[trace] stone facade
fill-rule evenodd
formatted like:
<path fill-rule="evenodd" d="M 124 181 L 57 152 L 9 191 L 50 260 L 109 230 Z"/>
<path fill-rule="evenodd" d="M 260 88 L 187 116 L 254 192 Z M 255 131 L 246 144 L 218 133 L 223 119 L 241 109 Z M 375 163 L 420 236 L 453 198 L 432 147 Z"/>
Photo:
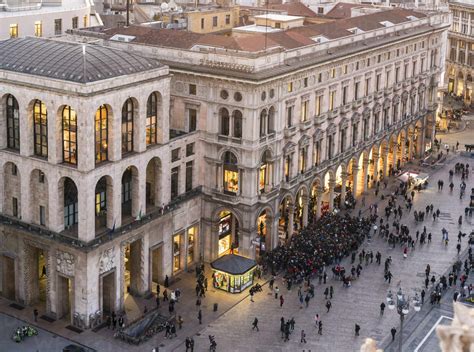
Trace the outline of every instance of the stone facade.
<path fill-rule="evenodd" d="M 169 66 L 86 84 L 81 84 L 1 70 L 0 113 L 1 212 L 3 221 L 0 233 L 1 255 L 19 254 L 14 260 L 15 299 L 28 304 L 42 293 L 39 263 L 45 263 L 47 274 L 47 314 L 61 316 L 65 308 L 66 286 L 72 286 L 71 322 L 84 328 L 98 324 L 103 311 L 121 311 L 126 294 L 145 295 L 167 275 L 172 276 L 201 260 L 209 262 L 234 248 L 241 254 L 253 258 L 287 240 L 294 230 L 306 225 L 310 219 L 339 206 L 335 200 L 339 193 L 339 204 L 343 204 L 348 190 L 358 199 L 391 172 L 412 158 L 422 158 L 431 145 L 436 105 L 435 95 L 444 60 L 444 41 L 450 16 L 441 13 L 333 42 L 322 48 L 320 44 L 282 53 L 272 50 L 255 54 L 213 50 L 211 55 L 205 51 L 175 49 L 159 50 L 152 46 L 103 41 L 104 46 L 117 47 L 167 61 Z M 75 111 L 77 118 L 76 166 L 65 162 L 65 112 L 69 115 L 69 107 Z M 38 155 L 38 137 L 30 138 L 38 128 L 42 106 L 47 113 L 47 157 Z M 157 141 L 148 146 L 150 97 L 156 92 Z M 11 134 L 12 112 L 18 116 L 20 143 L 17 149 Z M 13 95 L 18 105 L 8 105 Z"/>

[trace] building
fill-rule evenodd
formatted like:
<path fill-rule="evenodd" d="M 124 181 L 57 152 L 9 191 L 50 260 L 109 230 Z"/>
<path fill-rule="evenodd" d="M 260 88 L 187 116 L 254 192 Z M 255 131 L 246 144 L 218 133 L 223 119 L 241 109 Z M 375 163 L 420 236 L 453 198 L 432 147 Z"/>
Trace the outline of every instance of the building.
<path fill-rule="evenodd" d="M 249 33 L 203 34 L 141 26 L 110 29 L 99 33 L 85 30 L 73 31 L 68 39 L 95 42 L 90 45 L 45 41 L 44 48 L 58 53 L 74 51 L 74 55 L 56 56 L 62 71 L 53 71 L 42 55 L 25 58 L 21 65 L 9 65 L 13 57 L 33 46 L 41 39 L 11 40 L 0 44 L 0 72 L 2 83 L 0 119 L 4 133 L 1 142 L 2 235 L 0 242 L 3 267 L 2 295 L 29 303 L 38 298 L 41 265 L 46 262 L 48 313 L 61 317 L 65 309 L 66 285 L 74 285 L 74 305 L 69 308 L 75 325 L 92 326 L 103 311 L 121 311 L 126 294 L 145 294 L 165 275 L 172 277 L 198 260 L 210 262 L 233 250 L 251 259 L 287 240 L 295 231 L 308 223 L 310 217 L 318 217 L 344 203 L 349 190 L 358 198 L 374 187 L 378 181 L 412 158 L 423 158 L 433 139 L 437 87 L 442 71 L 450 14 L 441 12 L 425 14 L 400 8 L 321 24 L 305 24 L 270 33 Z M 90 61 L 88 55 L 110 59 Z M 69 61 L 85 54 L 84 60 Z"/>
<path fill-rule="evenodd" d="M 0 117 L 3 132 L 0 139 L 1 151 L 1 235 L 0 246 L 2 295 L 25 304 L 43 303 L 46 314 L 58 319 L 67 317 L 79 327 L 94 325 L 94 313 L 117 311 L 129 293 L 141 295 L 150 291 L 153 284 L 199 260 L 198 244 L 200 211 L 200 200 L 195 197 L 200 177 L 194 165 L 198 152 L 196 132 L 170 139 L 169 127 L 170 75 L 167 67 L 153 60 L 109 48 L 35 38 L 0 41 L 1 102 Z M 169 233 L 177 233 L 173 238 L 167 238 Z"/>
<path fill-rule="evenodd" d="M 472 103 L 472 91 L 474 87 L 473 80 L 474 72 L 474 24 L 474 2 L 470 1 L 457 2 L 453 1 L 448 3 L 453 17 L 452 25 L 448 34 L 448 41 L 446 63 L 446 75 L 445 82 L 447 85 L 447 92 L 463 96 L 464 102 L 469 105 Z"/>
<path fill-rule="evenodd" d="M 102 25 L 100 17 L 95 13 L 93 0 L 55 0 L 46 2 L 40 1 L 18 0 L 0 0 L 0 40 L 4 39 L 29 36 L 48 37 L 59 36 L 63 34 L 69 29 L 77 29 L 92 26 Z"/>

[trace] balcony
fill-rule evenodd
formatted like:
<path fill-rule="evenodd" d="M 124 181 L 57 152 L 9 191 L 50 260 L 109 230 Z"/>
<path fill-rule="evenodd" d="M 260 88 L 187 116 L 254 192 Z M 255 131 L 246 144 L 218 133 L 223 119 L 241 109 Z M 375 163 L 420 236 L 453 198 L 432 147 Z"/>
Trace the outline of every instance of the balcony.
<path fill-rule="evenodd" d="M 319 116 L 315 116 L 314 119 L 314 125 L 317 127 L 321 125 L 325 122 L 327 118 L 327 114 L 320 114 Z"/>
<path fill-rule="evenodd" d="M 312 122 L 311 120 L 307 120 L 303 122 L 300 122 L 299 127 L 300 131 L 303 132 L 309 129 L 313 123 Z"/>
<path fill-rule="evenodd" d="M 407 80 L 404 80 L 402 86 L 403 84 L 403 88 L 406 88 L 410 86 L 411 85 L 411 81 L 409 79 L 405 79 Z"/>
<path fill-rule="evenodd" d="M 369 96 L 365 96 L 363 99 L 363 104 L 366 105 L 370 104 L 373 100 L 373 99 L 372 95 L 367 95 Z"/>
<path fill-rule="evenodd" d="M 218 135 L 218 142 L 229 144 L 242 144 L 242 139 L 240 138 L 236 138 L 229 136 L 222 135 Z"/>
<path fill-rule="evenodd" d="M 341 106 L 341 113 L 348 113 L 351 109 L 352 104 L 350 103 L 346 103 L 345 105 Z"/>
<path fill-rule="evenodd" d="M 384 95 L 385 97 L 390 96 L 393 92 L 393 88 L 391 87 L 387 88 L 384 91 Z"/>
<path fill-rule="evenodd" d="M 374 98 L 374 99 L 378 99 L 382 98 L 383 94 L 383 91 L 381 90 L 376 92 L 375 91 Z"/>
<path fill-rule="evenodd" d="M 274 140 L 275 138 L 276 133 L 273 130 L 272 132 L 264 136 L 260 137 L 260 144 L 263 144 L 270 141 Z"/>
<path fill-rule="evenodd" d="M 265 202 L 270 200 L 272 199 L 279 194 L 279 189 L 275 187 L 271 188 L 271 186 L 267 185 L 265 188 L 265 192 L 261 193 L 258 195 L 258 199 Z M 267 189 L 268 187 L 268 191 Z"/>
<path fill-rule="evenodd" d="M 402 83 L 400 82 L 396 83 L 395 83 L 394 87 L 394 91 L 399 91 L 402 87 Z"/>
<path fill-rule="evenodd" d="M 334 110 L 328 112 L 328 119 L 331 120 L 335 118 L 339 115 L 339 110 L 337 108 L 333 109 Z"/>
<path fill-rule="evenodd" d="M 286 138 L 290 138 L 295 135 L 297 130 L 296 126 L 292 126 L 288 128 L 285 128 L 284 131 L 284 137 Z"/>
<path fill-rule="evenodd" d="M 358 99 L 358 100 L 352 102 L 352 109 L 359 109 L 357 108 L 361 107 L 362 103 L 362 99 Z"/>
<path fill-rule="evenodd" d="M 411 83 L 412 85 L 417 83 L 418 81 L 418 76 L 413 77 L 411 79 Z"/>

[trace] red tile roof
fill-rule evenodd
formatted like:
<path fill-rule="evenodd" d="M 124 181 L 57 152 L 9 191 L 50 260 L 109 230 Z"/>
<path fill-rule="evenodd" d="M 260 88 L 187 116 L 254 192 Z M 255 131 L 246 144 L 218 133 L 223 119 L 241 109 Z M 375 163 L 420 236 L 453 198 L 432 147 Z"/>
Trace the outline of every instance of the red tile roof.
<path fill-rule="evenodd" d="M 279 10 L 287 12 L 288 15 L 294 16 L 313 17 L 317 17 L 318 15 L 308 7 L 300 2 L 294 2 L 290 3 L 278 4 L 269 5 L 268 9 L 275 10 Z"/>
<path fill-rule="evenodd" d="M 351 12 L 352 8 L 361 7 L 366 5 L 357 4 L 353 3 L 349 3 L 339 2 L 324 16 L 335 19 L 341 19 L 350 18 L 351 16 Z"/>

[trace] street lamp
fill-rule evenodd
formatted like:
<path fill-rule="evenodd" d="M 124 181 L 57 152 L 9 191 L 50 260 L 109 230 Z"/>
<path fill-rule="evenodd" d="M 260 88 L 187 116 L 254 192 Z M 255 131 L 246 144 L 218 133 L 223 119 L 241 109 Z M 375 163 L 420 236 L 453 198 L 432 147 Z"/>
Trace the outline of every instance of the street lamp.
<path fill-rule="evenodd" d="M 410 298 L 402 292 L 401 286 L 396 295 L 396 300 L 394 299 L 393 294 L 389 289 L 389 291 L 386 298 L 388 303 L 388 307 L 391 311 L 396 308 L 400 318 L 399 346 L 399 352 L 402 352 L 403 334 L 403 324 L 405 316 L 409 313 L 410 307 Z M 417 312 L 421 310 L 421 301 L 417 293 L 413 299 L 413 309 Z"/>

